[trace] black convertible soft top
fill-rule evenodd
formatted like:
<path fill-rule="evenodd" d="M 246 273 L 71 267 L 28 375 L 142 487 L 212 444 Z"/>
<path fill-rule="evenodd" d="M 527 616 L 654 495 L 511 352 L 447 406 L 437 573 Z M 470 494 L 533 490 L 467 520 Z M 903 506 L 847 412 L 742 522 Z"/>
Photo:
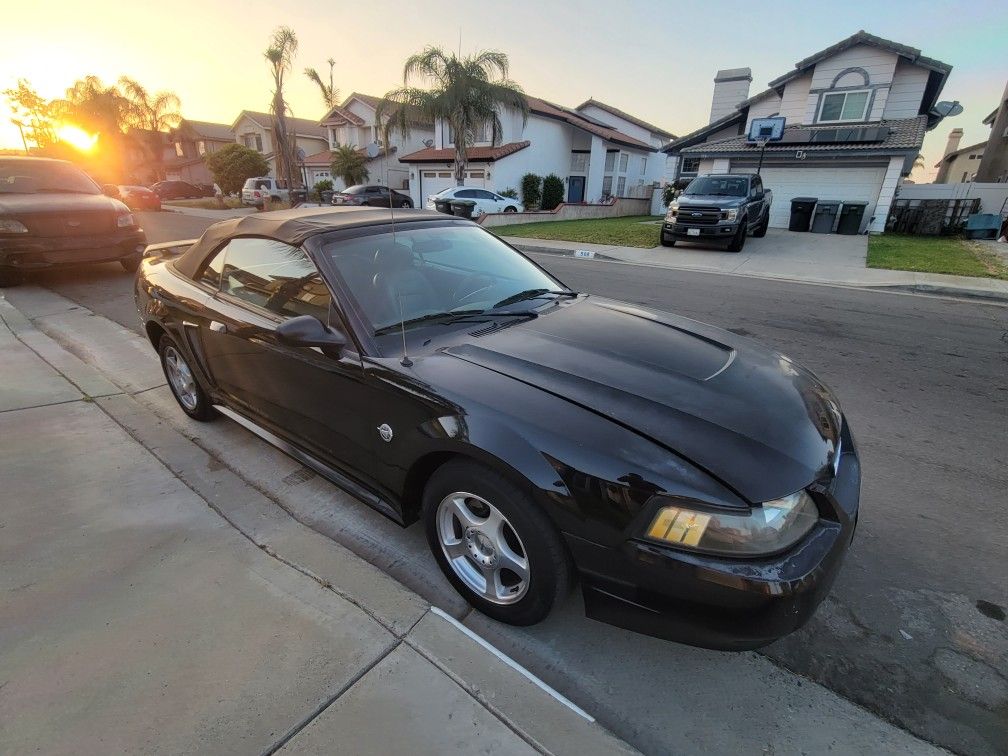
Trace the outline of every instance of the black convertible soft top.
<path fill-rule="evenodd" d="M 293 245 L 299 245 L 306 239 L 317 234 L 337 230 L 364 226 L 388 224 L 392 218 L 390 209 L 370 207 L 325 207 L 284 210 L 253 214 L 223 221 L 210 226 L 196 243 L 174 261 L 173 266 L 181 274 L 192 278 L 207 255 L 231 238 L 242 236 L 256 236 L 270 238 Z M 403 209 L 394 211 L 394 222 L 408 222 L 446 220 L 452 217 L 435 211 Z"/>

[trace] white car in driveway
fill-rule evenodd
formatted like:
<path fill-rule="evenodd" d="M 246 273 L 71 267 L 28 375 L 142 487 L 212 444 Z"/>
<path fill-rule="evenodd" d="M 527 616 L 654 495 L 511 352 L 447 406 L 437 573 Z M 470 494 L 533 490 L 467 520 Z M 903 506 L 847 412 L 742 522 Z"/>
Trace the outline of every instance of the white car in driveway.
<path fill-rule="evenodd" d="M 475 201 L 476 205 L 473 213 L 474 217 L 484 213 L 495 213 L 524 212 L 524 205 L 518 200 L 500 195 L 488 190 L 471 187 L 455 187 L 448 188 L 428 197 L 426 205 L 427 209 L 436 209 L 435 200 L 450 200 L 454 199 Z"/>

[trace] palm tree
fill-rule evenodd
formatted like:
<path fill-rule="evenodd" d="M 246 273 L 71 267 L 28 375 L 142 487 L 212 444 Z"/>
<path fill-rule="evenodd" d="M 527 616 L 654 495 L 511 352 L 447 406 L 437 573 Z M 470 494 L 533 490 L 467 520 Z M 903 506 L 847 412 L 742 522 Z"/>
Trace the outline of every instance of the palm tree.
<path fill-rule="evenodd" d="M 330 57 L 327 61 L 329 65 L 329 80 L 328 85 L 323 81 L 316 69 L 309 67 L 304 70 L 304 74 L 319 88 L 323 101 L 328 112 L 339 103 L 340 94 L 339 89 L 334 86 L 334 81 L 333 72 L 336 61 Z"/>
<path fill-rule="evenodd" d="M 180 100 L 175 93 L 168 91 L 158 92 L 152 95 L 138 82 L 123 75 L 119 80 L 119 86 L 128 103 L 127 119 L 131 127 L 142 131 L 142 139 L 150 159 L 154 164 L 158 179 L 164 179 L 162 140 L 160 134 L 178 125 L 182 115 L 178 112 L 181 105 Z"/>
<path fill-rule="evenodd" d="M 294 167 L 295 162 L 294 153 L 295 143 L 288 131 L 287 116 L 289 108 L 284 97 L 284 78 L 289 71 L 298 48 L 298 40 L 293 30 L 285 25 L 275 29 L 264 55 L 271 67 L 274 84 L 271 106 L 274 148 L 278 177 L 285 179 L 289 187 L 293 187 L 296 174 Z"/>
<path fill-rule="evenodd" d="M 502 138 L 502 126 L 498 110 L 505 108 L 519 110 L 525 124 L 529 112 L 527 100 L 521 88 L 508 78 L 509 63 L 506 54 L 496 51 L 482 51 L 475 55 L 462 58 L 436 47 L 427 47 L 420 53 L 410 56 L 403 66 L 403 87 L 387 93 L 379 105 L 377 116 L 383 127 L 387 144 L 390 131 L 397 130 L 405 137 L 409 136 L 411 122 L 442 120 L 450 126 L 454 141 L 454 172 L 457 185 L 463 185 L 468 157 L 468 150 L 487 124 L 491 126 L 491 144 L 499 144 Z M 410 85 L 418 80 L 429 85 L 428 89 Z"/>
<path fill-rule="evenodd" d="M 366 157 L 355 146 L 343 145 L 333 151 L 333 159 L 331 165 L 332 174 L 340 177 L 346 187 L 366 182 L 369 177 L 369 172 L 366 166 Z"/>

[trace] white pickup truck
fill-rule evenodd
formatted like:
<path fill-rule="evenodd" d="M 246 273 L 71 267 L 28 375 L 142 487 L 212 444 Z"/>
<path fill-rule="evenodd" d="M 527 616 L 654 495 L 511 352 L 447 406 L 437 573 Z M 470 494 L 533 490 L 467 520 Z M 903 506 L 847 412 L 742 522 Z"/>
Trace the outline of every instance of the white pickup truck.
<path fill-rule="evenodd" d="M 261 207 L 267 199 L 274 202 L 290 200 L 290 190 L 286 181 L 268 177 L 248 178 L 242 188 L 241 196 L 243 205 Z"/>

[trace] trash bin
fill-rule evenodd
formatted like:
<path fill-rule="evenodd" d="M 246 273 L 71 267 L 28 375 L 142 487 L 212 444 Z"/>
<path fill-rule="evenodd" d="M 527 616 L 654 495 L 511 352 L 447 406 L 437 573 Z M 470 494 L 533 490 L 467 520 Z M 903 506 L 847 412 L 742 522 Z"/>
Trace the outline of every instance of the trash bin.
<path fill-rule="evenodd" d="M 476 205 L 475 200 L 453 200 L 449 203 L 453 215 L 465 218 L 472 218 L 474 209 Z"/>
<path fill-rule="evenodd" d="M 452 210 L 450 206 L 450 200 L 446 199 L 435 199 L 434 203 L 436 211 L 447 214 L 452 215 Z"/>
<path fill-rule="evenodd" d="M 791 212 L 789 224 L 789 230 L 805 232 L 809 230 L 814 208 L 817 202 L 817 198 L 813 197 L 796 197 L 791 200 Z"/>
<path fill-rule="evenodd" d="M 841 204 L 839 200 L 819 200 L 817 203 L 810 231 L 816 233 L 832 233 L 837 214 Z"/>
<path fill-rule="evenodd" d="M 331 190 L 322 190 L 320 193 L 320 198 L 321 204 L 326 205 L 331 205 L 335 191 Z"/>
<path fill-rule="evenodd" d="M 840 215 L 840 219 L 837 225 L 837 234 L 856 235 L 859 233 L 865 210 L 868 204 L 866 201 L 846 201 L 845 199 Z"/>

